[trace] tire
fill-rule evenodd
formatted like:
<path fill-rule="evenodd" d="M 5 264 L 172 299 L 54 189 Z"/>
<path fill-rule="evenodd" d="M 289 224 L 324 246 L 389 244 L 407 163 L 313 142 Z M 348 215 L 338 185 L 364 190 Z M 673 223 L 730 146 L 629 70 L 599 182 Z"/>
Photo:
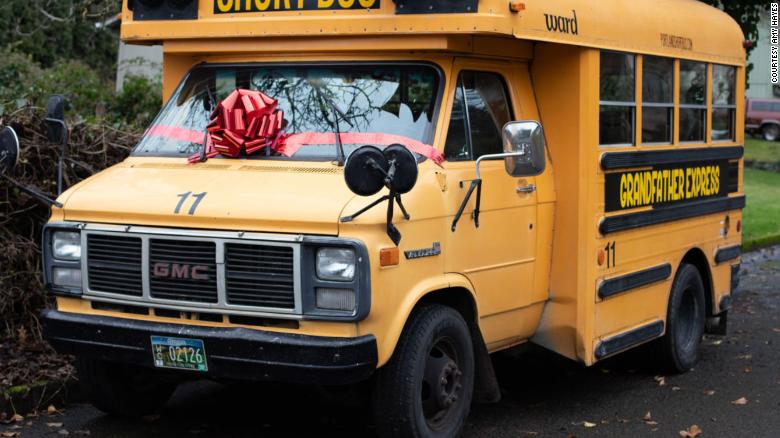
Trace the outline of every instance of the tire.
<path fill-rule="evenodd" d="M 80 383 L 85 393 L 95 407 L 107 414 L 124 417 L 136 418 L 159 412 L 171 396 L 176 388 L 175 384 L 162 381 L 154 376 L 153 372 L 147 368 L 134 367 L 80 358 L 77 362 L 77 370 Z"/>
<path fill-rule="evenodd" d="M 665 368 L 672 372 L 683 373 L 692 369 L 698 359 L 701 342 L 705 327 L 706 318 L 705 299 L 705 289 L 698 269 L 691 264 L 682 264 L 673 284 L 669 299 L 667 315 L 667 331 L 660 344 Z"/>
<path fill-rule="evenodd" d="M 459 313 L 453 309 L 442 305 L 431 305 L 417 309 L 409 319 L 391 359 L 378 373 L 373 392 L 373 417 L 380 437 L 446 438 L 459 436 L 470 410 L 474 387 L 474 351 L 469 328 Z"/>
<path fill-rule="evenodd" d="M 780 126 L 773 124 L 767 124 L 762 129 L 762 134 L 764 139 L 768 141 L 778 141 L 780 138 Z"/>

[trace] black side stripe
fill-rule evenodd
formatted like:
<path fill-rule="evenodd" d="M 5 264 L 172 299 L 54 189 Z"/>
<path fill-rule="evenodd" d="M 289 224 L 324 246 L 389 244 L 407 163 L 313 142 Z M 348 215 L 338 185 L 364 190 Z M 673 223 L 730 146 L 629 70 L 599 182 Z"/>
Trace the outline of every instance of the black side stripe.
<path fill-rule="evenodd" d="M 615 336 L 607 339 L 599 344 L 595 352 L 597 359 L 603 358 L 625 350 L 634 346 L 661 336 L 664 329 L 664 321 L 657 321 L 635 329 Z"/>
<path fill-rule="evenodd" d="M 672 270 L 671 263 L 664 264 L 621 276 L 605 280 L 600 285 L 598 289 L 598 295 L 602 299 L 616 295 L 623 292 L 665 280 L 671 276 Z"/>
<path fill-rule="evenodd" d="M 731 285 L 730 283 L 731 288 L 730 293 L 734 293 L 737 289 L 739 285 L 740 281 L 740 276 L 741 264 L 740 263 L 731 266 Z"/>
<path fill-rule="evenodd" d="M 738 258 L 741 254 L 741 249 L 739 245 L 734 246 L 726 247 L 718 249 L 716 253 L 715 260 L 718 264 Z"/>
<path fill-rule="evenodd" d="M 693 201 L 667 207 L 662 207 L 640 212 L 617 215 L 603 218 L 599 226 L 601 234 L 606 235 L 611 233 L 664 223 L 688 218 L 745 208 L 745 196 L 735 196 L 735 197 L 708 199 L 700 201 Z"/>
<path fill-rule="evenodd" d="M 723 160 L 741 159 L 744 154 L 744 147 L 740 146 L 733 146 L 731 147 L 713 147 L 684 149 L 649 151 L 625 152 L 615 152 L 603 154 L 601 160 L 601 166 L 603 170 L 611 170 L 629 168 L 643 167 L 694 161 Z"/>

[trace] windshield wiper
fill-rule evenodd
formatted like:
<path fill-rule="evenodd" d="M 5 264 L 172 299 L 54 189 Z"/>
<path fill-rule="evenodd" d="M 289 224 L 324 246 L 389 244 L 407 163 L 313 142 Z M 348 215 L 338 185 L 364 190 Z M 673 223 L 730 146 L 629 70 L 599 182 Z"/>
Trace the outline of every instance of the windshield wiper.
<path fill-rule="evenodd" d="M 211 121 L 210 116 L 205 129 L 203 143 L 201 150 L 200 157 L 200 162 L 206 162 L 207 158 L 209 135 L 208 127 Z M 205 92 L 207 92 L 212 112 L 215 111 L 218 104 L 215 97 L 213 93 L 212 95 L 211 89 L 207 84 Z"/>
<path fill-rule="evenodd" d="M 330 96 L 323 95 L 323 93 L 318 90 L 317 94 L 321 103 L 326 103 L 330 109 L 330 113 L 333 115 L 334 120 L 332 124 L 334 128 L 336 137 L 337 157 L 337 163 L 339 167 L 344 167 L 346 159 L 345 153 L 341 139 L 340 118 L 344 119 L 350 127 L 354 126 L 349 122 L 348 118 L 337 106 Z"/>
<path fill-rule="evenodd" d="M 337 149 L 337 163 L 339 167 L 344 167 L 346 159 L 342 141 L 341 140 L 341 134 L 339 118 L 342 117 L 346 118 L 346 116 L 337 108 L 335 104 L 331 99 L 326 97 L 325 99 L 331 110 L 331 114 L 333 115 L 334 121 L 335 134 L 336 138 L 335 140 Z"/>

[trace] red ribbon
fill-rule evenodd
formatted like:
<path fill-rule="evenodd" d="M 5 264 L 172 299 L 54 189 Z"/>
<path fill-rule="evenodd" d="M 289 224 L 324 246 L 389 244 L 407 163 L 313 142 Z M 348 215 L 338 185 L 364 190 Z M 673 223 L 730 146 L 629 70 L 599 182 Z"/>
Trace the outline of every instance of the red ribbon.
<path fill-rule="evenodd" d="M 343 144 L 369 144 L 383 146 L 388 146 L 394 144 L 401 144 L 413 152 L 423 156 L 434 161 L 437 165 L 441 166 L 445 158 L 437 149 L 432 146 L 404 136 L 384 133 L 368 133 L 350 132 L 340 134 L 340 138 Z M 335 133 L 323 133 L 307 132 L 284 136 L 281 140 L 277 150 L 280 153 L 286 156 L 292 156 L 302 147 L 306 145 L 329 144 L 335 144 Z"/>
<path fill-rule="evenodd" d="M 212 158 L 219 155 L 235 158 L 240 156 L 242 151 L 248 156 L 268 147 L 275 153 L 280 145 L 279 140 L 284 118 L 283 112 L 277 109 L 278 101 L 258 91 L 238 89 L 221 101 L 211 116 L 211 120 L 207 127 L 208 132 L 205 159 Z M 202 161 L 201 153 L 192 155 L 189 159 L 190 164 Z M 177 138 L 188 138 L 192 136 L 183 132 L 174 131 L 170 133 Z M 202 140 L 195 142 L 202 144 Z"/>

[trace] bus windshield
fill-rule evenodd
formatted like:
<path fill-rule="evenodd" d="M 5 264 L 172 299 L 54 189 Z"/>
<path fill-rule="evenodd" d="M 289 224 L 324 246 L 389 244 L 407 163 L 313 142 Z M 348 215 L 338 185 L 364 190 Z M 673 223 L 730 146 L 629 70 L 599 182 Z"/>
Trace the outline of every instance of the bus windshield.
<path fill-rule="evenodd" d="M 440 72 L 430 65 L 369 64 L 297 65 L 280 65 L 218 66 L 201 66 L 193 69 L 176 91 L 134 151 L 135 156 L 189 156 L 201 150 L 209 117 L 219 101 L 237 89 L 249 89 L 259 91 L 277 100 L 279 109 L 284 112 L 283 133 L 287 135 L 311 133 L 320 144 L 307 144 L 296 151 L 292 158 L 303 160 L 328 160 L 337 158 L 335 135 L 317 135 L 335 133 L 337 121 L 343 137 L 342 142 L 347 155 L 356 148 L 383 138 L 406 139 L 413 143 L 431 144 L 435 129 L 433 120 L 438 106 Z M 261 153 L 254 156 L 262 158 L 267 154 Z M 382 148 L 388 144 L 373 144 Z"/>

